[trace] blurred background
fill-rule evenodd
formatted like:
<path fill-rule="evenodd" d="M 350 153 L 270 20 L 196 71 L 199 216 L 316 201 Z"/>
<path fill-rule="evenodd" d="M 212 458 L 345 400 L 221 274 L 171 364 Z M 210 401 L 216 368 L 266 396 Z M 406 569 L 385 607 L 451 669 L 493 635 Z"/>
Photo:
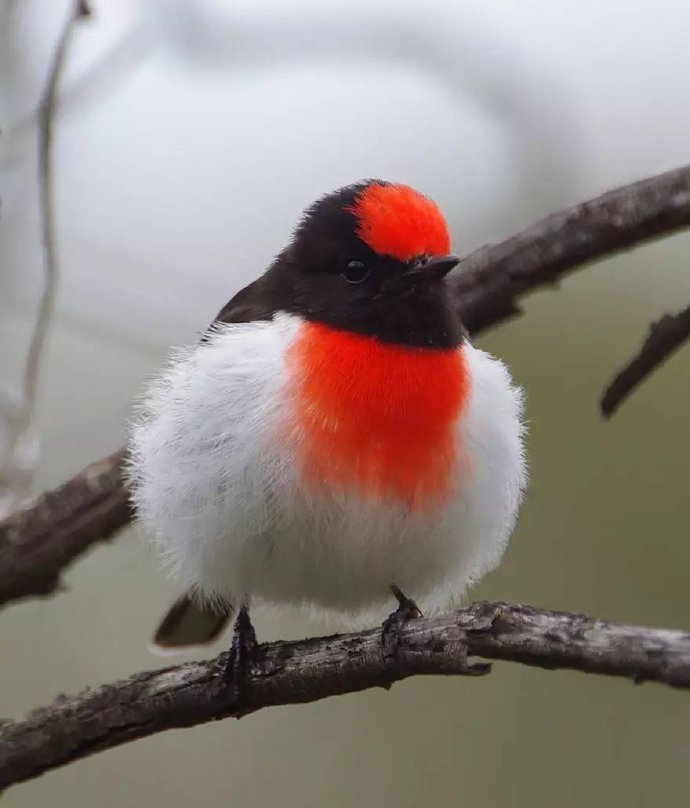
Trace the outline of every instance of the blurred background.
<path fill-rule="evenodd" d="M 36 424 L 42 446 L 35 489 L 54 485 L 121 444 L 133 399 L 173 346 L 192 342 L 226 301 L 261 271 L 285 242 L 300 210 L 323 192 L 368 176 L 410 183 L 437 200 L 447 214 L 458 254 L 509 235 L 543 215 L 622 183 L 686 163 L 690 159 L 689 6 L 682 0 L 522 0 L 280 2 L 276 0 L 94 0 L 94 14 L 76 32 L 60 91 L 55 146 L 56 211 L 60 273 L 57 303 L 42 364 Z M 683 805 L 690 788 L 690 703 L 686 694 L 655 686 L 498 663 L 486 680 L 415 678 L 394 687 L 158 735 L 53 772 L 3 794 L 3 808 L 158 805 L 317 806 L 612 806 Z M 681 235 L 591 267 L 527 301 L 526 315 L 483 336 L 478 343 L 504 358 L 527 391 L 532 486 L 506 560 L 470 596 L 514 600 L 634 623 L 690 629 L 688 453 L 690 449 L 690 349 L 674 357 L 606 424 L 598 416 L 597 401 L 606 383 L 637 348 L 651 320 L 690 302 L 690 237 Z M 78 563 L 66 576 L 68 590 L 55 598 L 12 605 L 0 615 L 0 716 L 14 716 L 57 695 L 165 664 L 146 649 L 152 629 L 175 593 L 140 536 L 131 529 Z M 0 0 L 0 379 L 5 405 L 19 387 L 44 278 L 39 225 L 35 112 L 70 1 Z M 326 630 L 296 614 L 258 610 L 254 616 L 261 639 L 298 637 Z"/>

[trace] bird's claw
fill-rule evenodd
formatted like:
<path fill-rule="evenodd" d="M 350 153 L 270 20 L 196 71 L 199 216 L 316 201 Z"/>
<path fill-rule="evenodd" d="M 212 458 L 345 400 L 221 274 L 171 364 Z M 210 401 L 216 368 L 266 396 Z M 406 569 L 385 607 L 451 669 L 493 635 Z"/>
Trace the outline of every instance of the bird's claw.
<path fill-rule="evenodd" d="M 466 639 L 461 645 L 459 665 L 456 670 L 459 675 L 476 677 L 481 676 L 485 676 L 491 673 L 492 667 L 491 663 L 468 663 L 468 655 L 469 647 Z"/>
<path fill-rule="evenodd" d="M 381 636 L 384 653 L 388 659 L 395 659 L 403 641 L 403 629 L 410 620 L 417 619 L 423 616 L 421 611 L 415 602 L 404 594 L 397 585 L 392 585 L 391 590 L 398 602 L 398 607 L 383 623 Z"/>
<path fill-rule="evenodd" d="M 384 622 L 382 628 L 382 645 L 386 659 L 390 662 L 395 662 L 403 642 L 403 631 L 408 621 L 423 617 L 422 612 L 413 600 L 404 595 L 398 586 L 392 585 L 391 590 L 398 602 L 398 607 Z M 461 644 L 460 658 L 455 669 L 460 675 L 469 676 L 485 676 L 491 672 L 492 666 L 488 663 L 468 663 L 468 656 L 469 646 L 466 640 Z"/>
<path fill-rule="evenodd" d="M 246 706 L 248 689 L 248 679 L 253 667 L 259 662 L 260 654 L 260 646 L 246 606 L 242 606 L 238 612 L 234 625 L 232 642 L 220 674 L 224 686 L 234 687 L 237 695 L 236 699 L 238 711 L 240 711 Z"/>

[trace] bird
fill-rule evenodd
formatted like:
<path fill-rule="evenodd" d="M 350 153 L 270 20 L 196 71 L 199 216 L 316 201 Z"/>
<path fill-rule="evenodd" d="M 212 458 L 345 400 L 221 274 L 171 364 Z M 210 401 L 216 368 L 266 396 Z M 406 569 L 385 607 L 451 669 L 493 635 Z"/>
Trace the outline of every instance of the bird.
<path fill-rule="evenodd" d="M 233 641 L 227 660 L 230 679 L 258 648 L 248 609 L 255 603 L 304 607 L 309 612 L 354 624 L 384 618 L 384 636 L 422 613 L 434 613 L 459 601 L 468 587 L 500 563 L 514 527 L 527 482 L 523 393 L 502 361 L 473 345 L 452 300 L 447 276 L 460 262 L 451 252 L 448 225 L 436 202 L 408 185 L 369 178 L 324 195 L 303 212 L 289 242 L 260 276 L 233 297 L 195 344 L 178 350 L 147 386 L 132 420 L 129 438 L 128 485 L 137 520 L 158 548 L 169 571 L 183 593 L 161 622 L 154 639 L 158 647 L 169 648 L 214 641 L 236 613 Z M 393 595 L 398 606 L 387 618 Z"/>

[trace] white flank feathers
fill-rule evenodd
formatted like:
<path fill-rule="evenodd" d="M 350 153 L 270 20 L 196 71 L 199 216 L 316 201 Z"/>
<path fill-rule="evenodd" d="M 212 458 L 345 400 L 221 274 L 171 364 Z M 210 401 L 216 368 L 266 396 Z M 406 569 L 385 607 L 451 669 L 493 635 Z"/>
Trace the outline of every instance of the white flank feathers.
<path fill-rule="evenodd" d="M 174 355 L 169 367 L 151 384 L 132 431 L 130 477 L 138 517 L 162 551 L 177 582 L 208 599 L 235 603 L 245 600 L 302 605 L 352 618 L 370 619 L 391 612 L 390 584 L 395 582 L 427 612 L 441 608 L 461 597 L 467 586 L 499 563 L 513 528 L 526 481 L 523 447 L 522 396 L 502 362 L 466 343 L 463 347 L 470 376 L 470 396 L 456 429 L 463 465 L 458 470 L 454 496 L 441 508 L 416 512 L 396 502 L 368 501 L 352 493 L 316 497 L 300 487 L 294 450 L 301 436 L 294 430 L 292 396 L 284 357 L 302 322 L 296 315 L 278 314 L 272 321 L 218 325 L 209 341 Z M 283 437 L 293 429 L 292 442 Z"/>

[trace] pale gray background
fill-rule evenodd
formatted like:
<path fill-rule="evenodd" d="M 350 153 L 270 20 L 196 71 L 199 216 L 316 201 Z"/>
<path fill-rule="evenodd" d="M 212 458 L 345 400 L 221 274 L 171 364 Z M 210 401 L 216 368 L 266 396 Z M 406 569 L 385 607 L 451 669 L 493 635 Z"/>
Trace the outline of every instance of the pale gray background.
<path fill-rule="evenodd" d="M 690 160 L 689 10 L 684 0 L 545 0 L 412 3 L 100 0 L 94 20 L 79 32 L 67 73 L 56 150 L 61 289 L 41 383 L 40 418 L 44 451 L 38 486 L 53 485 L 121 443 L 132 399 L 172 345 L 191 341 L 230 296 L 261 271 L 286 240 L 298 212 L 320 193 L 361 177 L 377 176 L 411 183 L 436 198 L 448 214 L 457 253 L 509 234 L 539 216 L 619 184 Z M 7 792 L 2 808 L 38 806 L 355 806 L 634 806 L 687 804 L 690 781 L 690 702 L 685 694 L 654 686 L 500 664 L 485 681 L 416 679 L 394 687 L 157 736 L 89 759 Z M 607 425 L 598 418 L 596 400 L 612 374 L 636 348 L 650 320 L 690 302 L 689 238 L 681 236 L 588 269 L 527 303 L 527 315 L 479 340 L 507 360 L 528 394 L 532 486 L 505 563 L 472 593 L 654 625 L 690 627 L 688 463 L 690 444 L 690 349 L 672 359 Z M 0 614 L 0 715 L 16 715 L 57 695 L 163 664 L 146 650 L 151 629 L 174 592 L 139 536 L 131 530 L 78 564 L 67 576 L 69 591 L 52 600 L 21 603 Z M 42 277 L 35 176 L 35 132 L 29 121 L 68 2 L 6 1 L 0 4 L 0 183 L 0 384 L 16 388 Z M 296 637 L 324 629 L 293 614 L 256 613 L 261 638 Z"/>

